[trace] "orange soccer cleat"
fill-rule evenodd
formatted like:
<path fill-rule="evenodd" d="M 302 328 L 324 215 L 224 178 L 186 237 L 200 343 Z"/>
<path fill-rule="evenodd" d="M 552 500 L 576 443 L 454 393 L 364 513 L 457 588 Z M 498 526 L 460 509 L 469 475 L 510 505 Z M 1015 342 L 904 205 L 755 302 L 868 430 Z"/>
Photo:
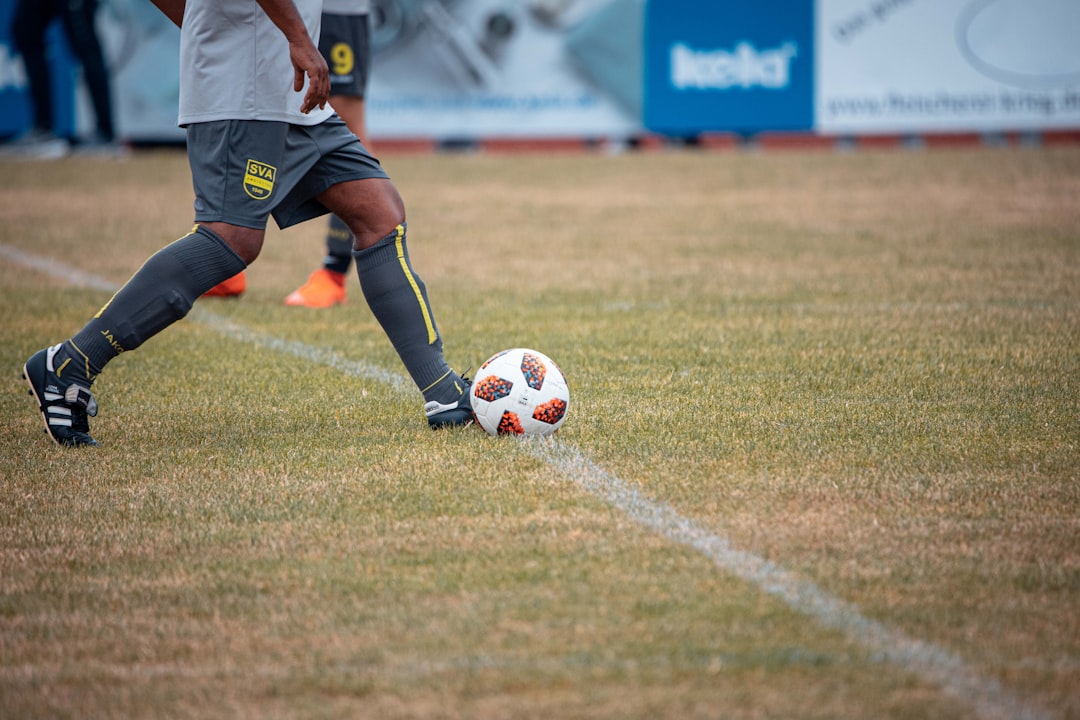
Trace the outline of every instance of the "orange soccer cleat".
<path fill-rule="evenodd" d="M 287 296 L 284 301 L 286 305 L 290 306 L 316 308 L 326 308 L 346 301 L 345 275 L 324 268 L 320 268 L 312 273 L 305 284 Z"/>
<path fill-rule="evenodd" d="M 246 289 L 246 279 L 245 270 L 241 272 L 215 286 L 206 292 L 202 297 L 237 297 L 244 293 Z"/>

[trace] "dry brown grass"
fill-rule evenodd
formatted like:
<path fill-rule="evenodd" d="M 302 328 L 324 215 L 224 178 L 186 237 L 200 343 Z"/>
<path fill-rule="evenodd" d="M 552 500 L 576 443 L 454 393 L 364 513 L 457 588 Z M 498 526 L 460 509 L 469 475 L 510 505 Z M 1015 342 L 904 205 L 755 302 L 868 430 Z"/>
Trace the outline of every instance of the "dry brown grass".
<path fill-rule="evenodd" d="M 412 259 L 428 284 L 452 362 L 462 367 L 512 343 L 537 345 L 557 359 L 570 378 L 575 404 L 560 437 L 613 476 L 742 550 L 766 558 L 891 629 L 951 652 L 1038 716 L 1080 718 L 1080 392 L 1080 151 L 1065 149 L 917 153 L 782 154 L 669 152 L 619 156 L 392 156 L 384 159 L 408 203 Z M 473 432 L 434 434 L 423 428 L 414 395 L 252 344 L 196 316 L 111 365 L 97 387 L 104 411 L 93 427 L 106 445 L 94 453 L 61 453 L 45 443 L 16 371 L 29 353 L 74 331 L 108 294 L 72 286 L 0 256 L 5 337 L 0 464 L 0 708 L 11 717 L 734 718 L 964 718 L 988 709 L 870 652 L 857 631 L 835 632 L 694 551 L 657 535 L 535 455 Z M 182 153 L 140 153 L 128 163 L 2 164 L 0 244 L 62 261 L 120 284 L 146 255 L 188 229 L 192 191 Z M 269 234 L 242 301 L 201 306 L 241 326 L 396 371 L 399 365 L 353 287 L 346 307 L 300 314 L 280 302 L 320 258 L 322 225 Z"/>

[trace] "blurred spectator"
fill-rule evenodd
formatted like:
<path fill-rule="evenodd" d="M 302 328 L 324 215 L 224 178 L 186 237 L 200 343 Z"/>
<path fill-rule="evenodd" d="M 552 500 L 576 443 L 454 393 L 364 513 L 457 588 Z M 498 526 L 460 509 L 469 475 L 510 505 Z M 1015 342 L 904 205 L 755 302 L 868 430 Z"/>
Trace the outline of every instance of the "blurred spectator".
<path fill-rule="evenodd" d="M 75 56 L 81 65 L 96 119 L 96 133 L 85 142 L 85 148 L 91 150 L 121 150 L 116 142 L 110 83 L 95 23 L 98 0 L 18 0 L 12 26 L 14 45 L 23 58 L 28 80 L 33 120 L 31 128 L 9 145 L 9 150 L 29 156 L 44 158 L 64 157 L 71 149 L 71 140 L 56 133 L 49 59 L 46 54 L 46 31 L 51 22 L 59 18 Z"/>

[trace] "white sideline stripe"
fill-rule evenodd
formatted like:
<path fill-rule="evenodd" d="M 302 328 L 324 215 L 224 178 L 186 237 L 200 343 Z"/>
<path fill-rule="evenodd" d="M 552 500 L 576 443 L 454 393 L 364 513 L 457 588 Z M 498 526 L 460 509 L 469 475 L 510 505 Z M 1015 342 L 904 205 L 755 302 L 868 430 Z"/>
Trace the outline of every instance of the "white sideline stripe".
<path fill-rule="evenodd" d="M 644 496 L 639 489 L 598 466 L 577 449 L 553 438 L 524 441 L 523 449 L 548 464 L 593 495 L 609 503 L 642 526 L 674 542 L 691 547 L 713 561 L 718 568 L 756 586 L 799 613 L 816 619 L 822 626 L 845 634 L 882 661 L 891 663 L 939 686 L 948 694 L 970 705 L 982 719 L 993 720 L 1042 720 L 1051 716 L 1026 704 L 1002 688 L 996 680 L 983 677 L 958 656 L 934 644 L 914 639 L 862 615 L 856 607 L 835 597 L 763 557 L 733 548 L 727 539 L 683 516 L 670 506 Z M 412 388 L 403 376 L 365 363 L 353 361 L 323 349 L 254 331 L 196 306 L 188 317 L 235 340 L 250 343 L 333 368 L 349 376 L 386 383 L 398 391 Z M 77 286 L 114 292 L 117 287 L 112 283 L 59 262 L 31 254 L 0 244 L 0 256 Z"/>
<path fill-rule="evenodd" d="M 533 455 L 549 464 L 644 527 L 677 543 L 689 546 L 714 561 L 719 568 L 757 587 L 788 605 L 793 610 L 816 619 L 823 627 L 842 632 L 869 650 L 875 659 L 896 665 L 938 685 L 946 692 L 971 705 L 980 717 L 1006 720 L 1024 718 L 1032 719 L 1048 717 L 1024 704 L 1003 689 L 997 681 L 980 676 L 958 656 L 936 645 L 911 638 L 861 614 L 856 607 L 830 595 L 812 583 L 759 556 L 733 548 L 727 540 L 680 514 L 667 504 L 643 496 L 638 488 L 625 482 L 598 466 L 575 448 L 556 440 L 537 439 L 527 443 Z"/>
<path fill-rule="evenodd" d="M 370 364 L 349 359 L 325 349 L 294 341 L 290 341 L 249 329 L 221 316 L 201 308 L 196 305 L 188 317 L 233 339 L 290 355 L 317 364 L 326 366 L 353 377 L 375 381 L 388 385 L 396 391 L 404 391 L 412 386 L 404 376 Z"/>
<path fill-rule="evenodd" d="M 45 258 L 34 254 L 28 253 L 7 245 L 0 244 L 0 254 L 16 263 L 57 279 L 63 280 L 72 286 L 106 291 L 111 293 L 116 291 L 117 286 L 98 276 L 90 274 L 56 260 Z"/>

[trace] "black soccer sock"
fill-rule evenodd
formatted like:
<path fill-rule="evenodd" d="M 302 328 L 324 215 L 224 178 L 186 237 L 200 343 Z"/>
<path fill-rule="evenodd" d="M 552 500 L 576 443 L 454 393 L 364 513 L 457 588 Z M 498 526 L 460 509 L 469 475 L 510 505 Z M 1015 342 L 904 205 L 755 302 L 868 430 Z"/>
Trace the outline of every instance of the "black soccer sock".
<path fill-rule="evenodd" d="M 354 252 L 357 271 L 366 301 L 390 340 L 425 400 L 446 403 L 456 402 L 460 397 L 464 387 L 459 376 L 451 370 L 444 358 L 441 340 L 428 299 L 425 285 L 412 269 L 405 242 L 406 226 L 402 224 L 372 247 Z"/>
<path fill-rule="evenodd" d="M 191 232 L 154 254 L 91 320 L 86 326 L 65 343 L 61 351 L 85 371 L 87 381 L 91 381 L 109 361 L 122 352 L 133 350 L 189 312 L 195 300 L 212 287 L 243 270 L 247 265 L 220 237 L 205 227 L 197 225 Z"/>
<path fill-rule="evenodd" d="M 327 254 L 323 261 L 323 265 L 325 269 L 341 274 L 346 274 L 352 261 L 353 247 L 353 236 L 347 225 L 335 215 L 331 214 L 326 238 Z"/>

